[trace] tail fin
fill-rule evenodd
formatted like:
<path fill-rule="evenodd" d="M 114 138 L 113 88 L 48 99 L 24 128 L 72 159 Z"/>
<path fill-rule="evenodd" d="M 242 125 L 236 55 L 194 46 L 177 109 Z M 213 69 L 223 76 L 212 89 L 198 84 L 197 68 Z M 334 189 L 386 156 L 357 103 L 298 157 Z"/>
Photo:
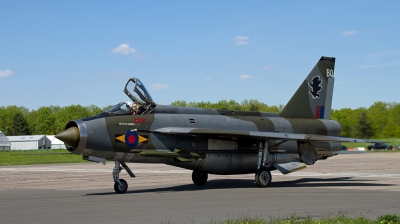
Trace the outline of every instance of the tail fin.
<path fill-rule="evenodd" d="M 280 114 L 281 117 L 308 118 L 330 119 L 331 108 L 334 82 L 334 72 L 335 58 L 331 57 L 325 57 L 323 56 L 315 66 L 284 108 Z"/>

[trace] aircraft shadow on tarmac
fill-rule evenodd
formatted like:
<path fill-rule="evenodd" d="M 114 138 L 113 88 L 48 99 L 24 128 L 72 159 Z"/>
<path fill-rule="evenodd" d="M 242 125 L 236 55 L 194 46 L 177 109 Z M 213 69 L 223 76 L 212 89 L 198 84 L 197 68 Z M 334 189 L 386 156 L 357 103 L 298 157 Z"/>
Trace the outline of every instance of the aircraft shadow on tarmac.
<path fill-rule="evenodd" d="M 375 180 L 359 179 L 355 180 L 351 177 L 337 177 L 335 178 L 303 178 L 295 180 L 283 181 L 278 181 L 272 182 L 270 186 L 264 189 L 276 188 L 280 188 L 307 187 L 307 188 L 314 187 L 360 187 L 393 186 L 392 184 L 371 183 Z M 199 191 L 203 190 L 224 189 L 247 188 L 257 188 L 254 180 L 232 179 L 225 179 L 221 180 L 212 180 L 208 181 L 205 185 L 201 186 L 197 186 L 193 184 L 188 184 L 166 187 L 155 188 L 149 189 L 140 189 L 128 191 L 124 194 L 152 193 L 178 192 L 187 191 Z M 114 195 L 116 192 L 105 192 L 103 193 L 94 193 L 86 194 L 87 196 L 98 195 Z"/>

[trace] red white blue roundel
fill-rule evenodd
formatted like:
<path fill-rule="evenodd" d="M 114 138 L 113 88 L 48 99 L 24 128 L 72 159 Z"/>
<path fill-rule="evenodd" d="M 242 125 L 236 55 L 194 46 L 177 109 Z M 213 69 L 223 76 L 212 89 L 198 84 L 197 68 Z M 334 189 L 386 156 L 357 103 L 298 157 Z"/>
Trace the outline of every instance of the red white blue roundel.
<path fill-rule="evenodd" d="M 132 131 L 131 130 L 129 131 L 125 134 L 125 142 L 128 147 L 133 148 L 137 146 L 139 142 L 139 137 L 137 133 L 138 132 Z"/>

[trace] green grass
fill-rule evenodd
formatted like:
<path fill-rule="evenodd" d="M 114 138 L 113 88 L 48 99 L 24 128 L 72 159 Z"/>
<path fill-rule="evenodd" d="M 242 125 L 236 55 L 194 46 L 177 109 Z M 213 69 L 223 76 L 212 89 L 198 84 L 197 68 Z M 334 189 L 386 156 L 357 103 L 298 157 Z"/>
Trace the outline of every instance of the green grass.
<path fill-rule="evenodd" d="M 77 163 L 88 162 L 85 160 L 83 160 L 81 155 L 75 155 L 70 153 L 66 150 L 38 150 L 20 151 L 16 151 L 0 151 L 0 166 L 22 165 L 41 164 L 69 163 Z"/>
<path fill-rule="evenodd" d="M 393 214 L 389 214 L 381 216 L 374 220 L 368 219 L 362 216 L 354 217 L 349 217 L 344 214 L 340 214 L 332 217 L 324 217 L 316 219 L 312 219 L 311 217 L 302 218 L 295 215 L 285 218 L 274 218 L 270 217 L 268 221 L 263 218 L 258 217 L 252 218 L 248 217 L 234 218 L 229 219 L 225 221 L 219 222 L 213 221 L 209 223 L 215 224 L 219 223 L 220 224 L 339 224 L 337 223 L 344 224 L 400 224 L 400 216 Z"/>

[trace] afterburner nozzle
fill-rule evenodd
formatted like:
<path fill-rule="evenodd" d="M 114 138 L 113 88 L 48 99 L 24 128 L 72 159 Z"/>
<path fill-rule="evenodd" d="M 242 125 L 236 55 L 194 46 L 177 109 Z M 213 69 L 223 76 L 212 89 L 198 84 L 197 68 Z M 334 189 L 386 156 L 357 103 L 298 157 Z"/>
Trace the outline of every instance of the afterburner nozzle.
<path fill-rule="evenodd" d="M 78 146 L 80 138 L 80 133 L 78 128 L 76 127 L 71 127 L 67 129 L 55 136 L 58 139 L 71 146 L 76 147 Z"/>

